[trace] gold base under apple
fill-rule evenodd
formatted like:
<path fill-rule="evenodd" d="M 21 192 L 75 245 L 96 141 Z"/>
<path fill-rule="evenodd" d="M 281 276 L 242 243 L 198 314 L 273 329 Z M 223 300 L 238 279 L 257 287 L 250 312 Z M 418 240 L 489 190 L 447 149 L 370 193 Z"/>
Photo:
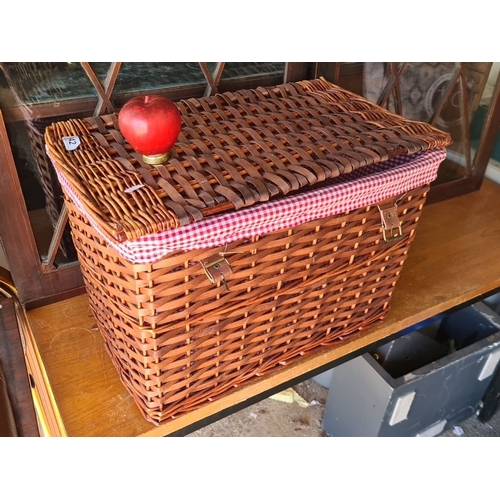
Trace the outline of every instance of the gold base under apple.
<path fill-rule="evenodd" d="M 154 155 L 144 155 L 142 156 L 143 160 L 145 163 L 154 165 L 166 162 L 169 158 L 169 156 L 168 152 L 166 153 Z"/>

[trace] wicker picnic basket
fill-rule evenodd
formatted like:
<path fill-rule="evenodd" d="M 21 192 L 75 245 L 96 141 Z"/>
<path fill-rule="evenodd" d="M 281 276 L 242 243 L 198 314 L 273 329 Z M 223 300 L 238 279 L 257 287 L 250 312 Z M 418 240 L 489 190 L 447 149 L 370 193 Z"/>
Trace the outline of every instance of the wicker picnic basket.
<path fill-rule="evenodd" d="M 318 79 L 177 102 L 183 118 L 183 128 L 167 164 L 148 166 L 119 133 L 116 114 L 56 123 L 48 127 L 44 138 L 65 194 L 71 226 L 91 306 L 109 353 L 122 381 L 147 419 L 156 424 L 194 409 L 323 346 L 329 346 L 383 318 L 407 254 L 429 188 L 450 141 L 450 136 L 423 123 L 408 121 L 322 79 Z M 78 149 L 67 151 L 62 138 L 75 136 L 81 140 Z"/>

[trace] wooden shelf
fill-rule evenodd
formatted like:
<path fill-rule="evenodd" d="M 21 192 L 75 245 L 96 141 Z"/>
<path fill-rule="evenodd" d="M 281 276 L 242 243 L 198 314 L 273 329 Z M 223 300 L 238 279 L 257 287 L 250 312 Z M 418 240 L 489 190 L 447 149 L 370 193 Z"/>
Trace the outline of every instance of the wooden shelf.
<path fill-rule="evenodd" d="M 500 186 L 485 180 L 479 191 L 426 206 L 393 297 L 390 310 L 385 320 L 361 333 L 350 337 L 333 347 L 323 349 L 287 365 L 274 374 L 260 378 L 217 401 L 208 403 L 202 408 L 157 427 L 144 420 L 131 397 L 122 385 L 106 351 L 89 308 L 86 294 L 29 311 L 28 316 L 32 331 L 27 341 L 34 342 L 54 396 L 51 407 L 48 403 L 43 410 L 57 416 L 61 427 L 52 433 L 73 436 L 161 436 L 184 431 L 190 427 L 203 425 L 217 417 L 267 396 L 287 385 L 370 349 L 370 347 L 387 339 L 399 331 L 445 311 L 474 300 L 500 289 L 500 259 L 497 252 L 500 247 Z"/>

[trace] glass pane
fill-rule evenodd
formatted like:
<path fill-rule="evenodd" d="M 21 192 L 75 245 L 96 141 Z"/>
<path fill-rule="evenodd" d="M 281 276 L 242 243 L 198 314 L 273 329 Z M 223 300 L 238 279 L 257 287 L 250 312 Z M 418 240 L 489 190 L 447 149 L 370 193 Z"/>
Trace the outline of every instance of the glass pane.
<path fill-rule="evenodd" d="M 392 91 L 388 95 L 385 89 L 394 75 L 389 63 L 364 62 L 363 75 L 363 88 L 364 96 L 373 102 L 378 102 L 391 111 L 411 119 L 430 123 L 451 135 L 453 142 L 449 148 L 446 160 L 442 163 L 435 184 L 441 184 L 465 178 L 473 169 L 470 151 L 471 137 L 471 124 L 480 108 L 481 101 L 492 63 L 414 62 L 406 63 Z M 461 77 L 455 81 L 456 74 L 462 67 L 465 77 L 465 89 Z M 397 68 L 402 63 L 397 63 L 392 69 Z M 382 98 L 387 95 L 387 100 Z"/>
<path fill-rule="evenodd" d="M 97 92 L 80 64 L 75 62 L 64 62 L 60 63 L 48 62 L 16 62 L 12 63 L 2 63 L 3 72 L 16 101 L 25 105 L 31 105 L 71 99 L 97 96 Z M 98 75 L 104 78 L 111 63 L 97 63 Z"/>
<path fill-rule="evenodd" d="M 207 82 L 198 62 L 190 62 L 162 63 L 157 62 L 153 63 L 123 63 L 118 76 L 113 94 L 116 95 L 137 92 L 153 91 L 191 85 L 201 85 L 206 86 Z M 225 64 L 220 83 L 247 79 L 275 77 L 283 77 L 285 63 L 248 63 L 234 62 Z M 217 63 L 209 62 L 207 66 L 211 73 L 215 71 Z"/>
<path fill-rule="evenodd" d="M 484 91 L 479 101 L 478 107 L 472 118 L 470 128 L 471 150 L 473 158 L 479 145 L 480 139 L 485 125 L 489 107 L 494 90 L 495 85 L 500 71 L 500 62 L 495 62 L 493 64 L 486 83 Z M 500 168 L 500 132 L 499 130 L 490 161 L 494 165 Z"/>
<path fill-rule="evenodd" d="M 136 62 L 132 63 L 123 63 L 120 70 L 116 83 L 113 95 L 141 91 L 149 91 L 181 86 L 199 84 L 206 85 L 206 80 L 198 63 L 180 62 L 181 63 L 155 62 L 145 63 Z M 213 71 L 214 63 L 208 67 Z"/>
<path fill-rule="evenodd" d="M 225 64 L 224 71 L 221 78 L 221 82 L 225 82 L 238 79 L 258 76 L 261 77 L 281 77 L 284 73 L 285 63 L 275 62 L 229 62 Z"/>
<path fill-rule="evenodd" d="M 52 122 L 52 119 L 34 119 L 30 121 L 17 121 L 6 123 L 10 144 L 26 205 L 37 247 L 42 260 L 47 255 L 50 244 L 63 202 L 62 192 L 51 163 L 45 152 L 43 138 L 45 127 Z M 76 253 L 69 232 L 69 228 L 66 228 L 56 259 L 58 265 L 71 262 L 76 260 Z"/>
<path fill-rule="evenodd" d="M 0 103 L 3 109 L 10 107 L 15 106 L 16 103 L 15 98 L 11 90 L 7 79 L 0 65 Z"/>

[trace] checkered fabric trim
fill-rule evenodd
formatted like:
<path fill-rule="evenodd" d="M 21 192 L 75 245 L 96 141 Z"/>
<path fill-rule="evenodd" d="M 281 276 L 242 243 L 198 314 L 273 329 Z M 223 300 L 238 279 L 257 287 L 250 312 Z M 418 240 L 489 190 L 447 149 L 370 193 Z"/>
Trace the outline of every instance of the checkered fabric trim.
<path fill-rule="evenodd" d="M 226 214 L 209 217 L 193 224 L 120 243 L 111 240 L 90 217 L 66 178 L 57 168 L 57 164 L 53 161 L 60 183 L 78 208 L 102 237 L 125 259 L 133 263 L 152 263 L 172 252 L 218 247 L 238 240 L 242 240 L 280 230 L 292 228 L 306 222 L 327 217 L 377 203 L 429 183 L 436 178 L 439 165 L 446 157 L 446 149 L 436 149 L 411 155 L 393 158 L 381 163 L 365 167 L 317 185 L 305 192 Z"/>

